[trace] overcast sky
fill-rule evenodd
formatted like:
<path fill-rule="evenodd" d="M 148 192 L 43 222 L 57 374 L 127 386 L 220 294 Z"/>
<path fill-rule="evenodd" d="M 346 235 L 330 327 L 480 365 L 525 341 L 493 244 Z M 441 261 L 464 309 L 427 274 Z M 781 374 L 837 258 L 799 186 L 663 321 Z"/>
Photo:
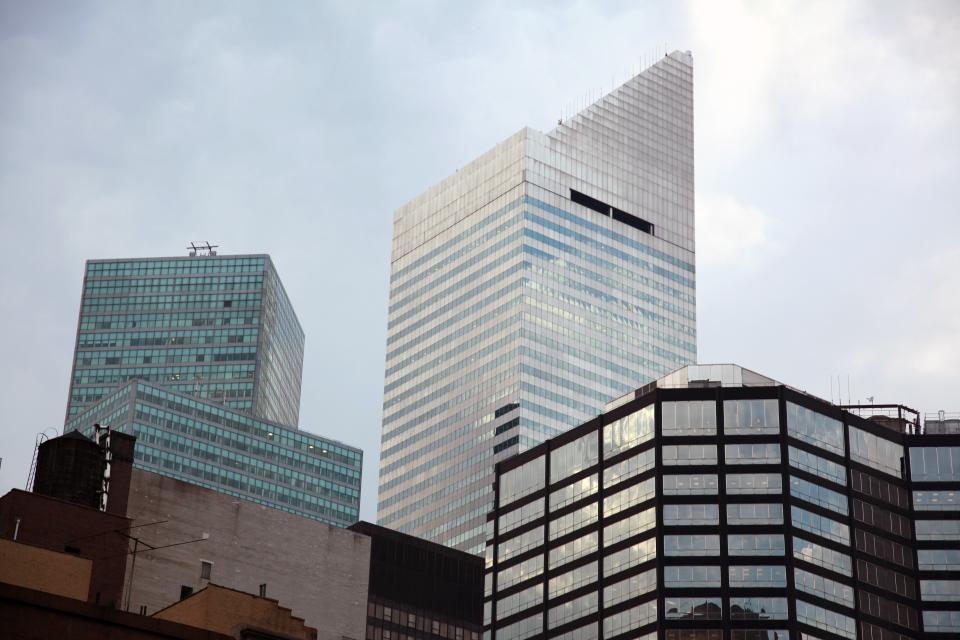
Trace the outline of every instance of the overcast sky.
<path fill-rule="evenodd" d="M 24 486 L 36 433 L 63 423 L 85 258 L 184 255 L 188 241 L 209 240 L 226 253 L 271 253 L 307 335 L 301 418 L 302 427 L 364 448 L 363 519 L 375 519 L 392 210 L 524 126 L 550 130 L 560 113 L 608 90 L 671 49 L 692 50 L 695 74 L 699 360 L 737 363 L 829 399 L 831 376 L 849 377 L 852 399 L 900 402 L 928 412 L 960 408 L 960 2 L 558 2 L 66 2 L 0 0 L 0 433 L 0 492 Z"/>

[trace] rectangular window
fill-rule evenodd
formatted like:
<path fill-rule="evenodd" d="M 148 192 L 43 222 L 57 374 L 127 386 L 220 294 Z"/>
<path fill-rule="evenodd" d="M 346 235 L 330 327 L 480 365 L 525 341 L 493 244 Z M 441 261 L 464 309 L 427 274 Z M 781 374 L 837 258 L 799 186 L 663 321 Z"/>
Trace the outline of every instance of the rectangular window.
<path fill-rule="evenodd" d="M 652 591 L 656 589 L 656 569 L 652 569 L 647 571 L 627 578 L 604 588 L 603 593 L 604 607 L 610 607 L 625 601 L 636 598 Z"/>
<path fill-rule="evenodd" d="M 672 504 L 664 506 L 664 526 L 686 526 L 719 525 L 719 507 L 715 504 Z"/>
<path fill-rule="evenodd" d="M 831 461 L 798 448 L 791 446 L 789 448 L 789 455 L 790 465 L 806 471 L 833 482 L 837 484 L 846 485 L 846 475 L 844 466 L 835 462 Z"/>
<path fill-rule="evenodd" d="M 960 581 L 956 580 L 921 580 L 921 591 L 923 601 L 960 601 Z"/>
<path fill-rule="evenodd" d="M 653 537 L 613 553 L 608 553 L 603 559 L 603 574 L 605 578 L 619 572 L 624 571 L 656 557 L 657 551 L 657 539 Z"/>
<path fill-rule="evenodd" d="M 670 620 L 722 620 L 721 598 L 693 597 L 672 597 L 668 596 L 665 600 L 665 619 Z"/>
<path fill-rule="evenodd" d="M 734 597 L 730 598 L 730 619 L 735 620 L 786 620 L 788 616 L 787 598 L 775 597 Z"/>
<path fill-rule="evenodd" d="M 604 456 L 608 458 L 612 455 L 625 450 L 652 439 L 654 435 L 654 429 L 655 411 L 652 404 L 603 427 L 603 438 Z"/>
<path fill-rule="evenodd" d="M 502 591 L 525 580 L 540 576 L 543 572 L 543 555 L 537 555 L 530 558 L 508 568 L 502 570 L 497 573 L 497 588 Z"/>
<path fill-rule="evenodd" d="M 799 599 L 795 601 L 797 620 L 801 622 L 847 638 L 851 640 L 856 640 L 856 626 L 853 618 L 806 602 Z"/>
<path fill-rule="evenodd" d="M 667 475 L 663 476 L 663 493 L 666 495 L 716 495 L 718 492 L 718 478 L 717 474 L 689 474 L 687 475 Z"/>
<path fill-rule="evenodd" d="M 849 435 L 850 458 L 879 471 L 884 472 L 899 478 L 903 478 L 903 461 L 904 451 L 902 446 L 863 430 L 851 426 L 848 427 Z"/>
<path fill-rule="evenodd" d="M 538 499 L 519 508 L 503 514 L 499 517 L 499 530 L 502 535 L 538 518 L 543 516 L 545 512 L 543 499 Z"/>
<path fill-rule="evenodd" d="M 662 448 L 662 459 L 664 465 L 678 465 L 682 466 L 701 465 L 717 465 L 717 449 L 716 445 L 697 445 L 664 445 Z"/>
<path fill-rule="evenodd" d="M 876 527 L 886 532 L 908 539 L 912 538 L 911 524 L 908 518 L 854 498 L 853 505 L 853 515 L 856 520 L 872 527 Z"/>
<path fill-rule="evenodd" d="M 543 584 L 535 584 L 528 588 L 513 594 L 499 598 L 497 602 L 496 613 L 497 620 L 502 620 L 510 616 L 539 604 L 543 602 Z"/>
<path fill-rule="evenodd" d="M 924 631 L 934 633 L 960 633 L 960 611 L 923 611 L 923 617 Z"/>
<path fill-rule="evenodd" d="M 620 541 L 649 530 L 656 526 L 656 508 L 654 507 L 608 525 L 604 526 L 604 534 L 603 538 L 605 546 L 610 546 Z"/>
<path fill-rule="evenodd" d="M 910 447 L 911 477 L 913 481 L 918 482 L 960 481 L 960 447 Z"/>
<path fill-rule="evenodd" d="M 598 594 L 595 592 L 591 592 L 575 599 L 553 607 L 548 611 L 548 628 L 552 629 L 576 619 L 592 614 L 598 610 Z"/>
<path fill-rule="evenodd" d="M 684 402 L 662 402 L 662 409 L 661 428 L 663 436 L 715 435 L 717 430 L 716 417 L 716 403 L 712 401 L 688 401 Z"/>
<path fill-rule="evenodd" d="M 855 543 L 857 550 L 873 556 L 899 565 L 909 569 L 913 568 L 913 554 L 911 548 L 894 542 L 883 537 L 877 536 L 861 529 L 855 529 Z"/>
<path fill-rule="evenodd" d="M 718 556 L 720 552 L 719 535 L 695 535 L 664 535 L 664 556 Z"/>
<path fill-rule="evenodd" d="M 510 638 L 512 640 L 524 640 L 541 634 L 543 626 L 543 615 L 539 613 L 524 619 L 499 628 L 497 632 L 498 637 Z M 439 627 L 435 621 L 434 626 L 434 632 L 439 635 Z"/>
<path fill-rule="evenodd" d="M 960 492 L 952 490 L 930 490 L 926 491 L 913 491 L 914 509 L 922 511 L 956 511 L 960 510 Z"/>
<path fill-rule="evenodd" d="M 635 630 L 657 621 L 657 598 L 637 606 L 615 614 L 605 617 L 603 621 L 603 637 L 611 638 L 628 631 Z M 646 637 L 641 640 L 650 640 Z"/>
<path fill-rule="evenodd" d="M 814 445 L 828 451 L 844 456 L 843 424 L 839 421 L 819 413 L 792 403 L 788 401 L 787 408 L 788 434 L 797 439 Z"/>
<path fill-rule="evenodd" d="M 201 561 L 201 567 L 200 578 L 204 580 L 210 580 L 212 571 L 212 562 L 206 561 Z"/>
<path fill-rule="evenodd" d="M 664 582 L 666 587 L 677 588 L 701 588 L 714 587 L 719 588 L 721 584 L 721 570 L 720 566 L 688 565 L 664 567 Z"/>
<path fill-rule="evenodd" d="M 780 434 L 779 415 L 779 402 L 775 399 L 767 399 L 765 400 L 725 400 L 723 404 L 724 412 L 724 433 L 728 435 Z"/>
<path fill-rule="evenodd" d="M 911 599 L 916 599 L 916 584 L 914 580 L 906 575 L 861 559 L 857 559 L 857 576 L 860 581 Z"/>
<path fill-rule="evenodd" d="M 593 532 L 572 540 L 549 551 L 549 568 L 552 570 L 561 565 L 577 560 L 590 554 L 596 551 L 598 547 L 598 532 Z"/>
<path fill-rule="evenodd" d="M 591 562 L 587 564 L 549 579 L 549 596 L 551 599 L 572 591 L 586 584 L 596 582 L 598 574 L 598 562 Z"/>
<path fill-rule="evenodd" d="M 834 541 L 843 544 L 848 545 L 850 541 L 848 526 L 830 519 L 795 506 L 791 508 L 792 522 L 794 527 Z"/>
<path fill-rule="evenodd" d="M 780 534 L 730 534 L 727 540 L 729 556 L 784 556 L 784 536 Z"/>
<path fill-rule="evenodd" d="M 608 517 L 628 508 L 651 499 L 655 496 L 655 478 L 650 478 L 646 480 L 619 491 L 604 498 L 603 505 L 603 511 L 604 517 Z"/>
<path fill-rule="evenodd" d="M 596 473 L 579 480 L 560 489 L 554 490 L 550 495 L 550 507 L 551 511 L 559 509 L 596 493 L 598 489 L 598 477 Z"/>
<path fill-rule="evenodd" d="M 596 503 L 592 503 L 554 519 L 549 524 L 549 539 L 553 540 L 574 530 L 596 523 L 598 518 L 598 507 Z"/>
<path fill-rule="evenodd" d="M 791 496 L 825 508 L 844 515 L 848 514 L 847 496 L 795 476 L 790 476 L 790 490 Z"/>
<path fill-rule="evenodd" d="M 550 452 L 550 482 L 553 483 L 564 479 L 596 464 L 599 460 L 598 439 L 598 434 L 594 431 L 555 449 Z"/>
<path fill-rule="evenodd" d="M 499 484 L 499 502 L 500 506 L 508 504 L 522 497 L 541 489 L 545 486 L 545 458 L 541 456 L 516 468 L 501 474 Z"/>
<path fill-rule="evenodd" d="M 795 567 L 794 578 L 796 589 L 844 606 L 854 608 L 853 588 L 844 584 Z"/>
<path fill-rule="evenodd" d="M 728 567 L 729 587 L 734 588 L 786 588 L 786 568 L 781 565 L 734 565 Z"/>
<path fill-rule="evenodd" d="M 916 520 L 914 524 L 916 529 L 917 541 L 924 541 L 960 540 L 960 520 Z"/>
<path fill-rule="evenodd" d="M 846 576 L 852 576 L 852 562 L 850 556 L 799 537 L 793 537 L 793 553 L 795 558 L 842 574 Z"/>
<path fill-rule="evenodd" d="M 724 452 L 725 464 L 729 465 L 744 464 L 780 464 L 780 445 L 775 443 L 769 443 L 767 444 L 726 444 Z"/>
<path fill-rule="evenodd" d="M 607 488 L 636 476 L 654 467 L 655 463 L 655 449 L 652 448 L 628 458 L 618 463 L 611 465 L 604 469 L 603 474 L 603 486 Z"/>
<path fill-rule="evenodd" d="M 919 568 L 922 571 L 956 571 L 960 570 L 960 549 L 956 550 L 917 550 Z"/>
<path fill-rule="evenodd" d="M 506 541 L 500 542 L 497 548 L 498 562 L 503 562 L 514 556 L 518 555 L 535 547 L 543 545 L 544 539 L 544 535 L 543 527 L 541 526 Z"/>
<path fill-rule="evenodd" d="M 778 503 L 745 503 L 741 504 L 727 504 L 727 524 L 732 525 L 750 525 L 783 524 L 783 505 Z"/>
<path fill-rule="evenodd" d="M 730 495 L 745 494 L 778 494 L 782 493 L 782 476 L 778 473 L 757 473 L 753 474 L 726 474 L 726 493 Z"/>

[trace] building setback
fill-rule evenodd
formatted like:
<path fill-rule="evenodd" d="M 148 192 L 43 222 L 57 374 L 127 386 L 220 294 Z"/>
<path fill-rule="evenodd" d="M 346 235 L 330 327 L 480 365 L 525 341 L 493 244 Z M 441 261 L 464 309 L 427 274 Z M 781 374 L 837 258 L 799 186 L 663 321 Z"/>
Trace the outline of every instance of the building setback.
<path fill-rule="evenodd" d="M 128 381 L 136 378 L 245 411 L 266 420 L 294 427 L 298 424 L 304 342 L 303 332 L 269 255 L 206 256 L 94 260 L 86 263 L 66 419 Z"/>
<path fill-rule="evenodd" d="M 735 365 L 685 367 L 611 403 L 601 416 L 496 466 L 495 509 L 489 516 L 485 580 L 485 637 L 494 640 L 533 638 L 708 640 L 897 640 L 957 637 L 960 632 L 960 434 L 922 433 L 918 421 L 861 407 L 854 413 Z"/>
<path fill-rule="evenodd" d="M 606 401 L 696 359 L 692 57 L 675 51 L 548 133 L 524 129 L 398 210 L 394 219 L 378 506 L 378 523 L 472 553 L 482 553 L 484 519 L 492 504 L 493 462 L 521 452 L 598 414 Z"/>
<path fill-rule="evenodd" d="M 74 429 L 93 437 L 95 424 L 110 425 L 114 431 L 135 436 L 137 441 L 133 456 L 135 467 L 211 489 L 232 496 L 338 526 L 347 526 L 357 521 L 359 515 L 362 457 L 362 450 L 305 431 L 256 418 L 247 413 L 147 382 L 130 381 L 81 411 L 66 423 L 65 433 Z"/>

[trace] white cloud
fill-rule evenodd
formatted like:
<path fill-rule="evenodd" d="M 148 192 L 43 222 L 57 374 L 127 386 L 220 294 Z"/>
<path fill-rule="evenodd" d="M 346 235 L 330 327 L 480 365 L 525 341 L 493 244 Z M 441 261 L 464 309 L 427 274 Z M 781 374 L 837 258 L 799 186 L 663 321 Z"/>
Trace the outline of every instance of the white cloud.
<path fill-rule="evenodd" d="M 768 235 L 769 215 L 757 208 L 743 203 L 728 195 L 700 195 L 696 199 L 697 231 L 697 242 L 696 249 L 698 265 L 709 265 L 730 264 L 745 265 L 753 264 L 761 253 L 770 250 L 770 240 Z"/>

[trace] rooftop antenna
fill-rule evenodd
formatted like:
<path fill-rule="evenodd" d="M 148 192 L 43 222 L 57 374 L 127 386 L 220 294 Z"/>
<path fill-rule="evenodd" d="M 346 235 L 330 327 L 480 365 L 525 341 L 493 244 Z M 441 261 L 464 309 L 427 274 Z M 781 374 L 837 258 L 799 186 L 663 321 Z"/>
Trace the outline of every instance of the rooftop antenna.
<path fill-rule="evenodd" d="M 189 252 L 189 257 L 195 257 L 199 256 L 204 257 L 218 255 L 216 250 L 220 245 L 212 245 L 207 241 L 202 241 L 200 242 L 191 242 L 186 248 Z"/>

